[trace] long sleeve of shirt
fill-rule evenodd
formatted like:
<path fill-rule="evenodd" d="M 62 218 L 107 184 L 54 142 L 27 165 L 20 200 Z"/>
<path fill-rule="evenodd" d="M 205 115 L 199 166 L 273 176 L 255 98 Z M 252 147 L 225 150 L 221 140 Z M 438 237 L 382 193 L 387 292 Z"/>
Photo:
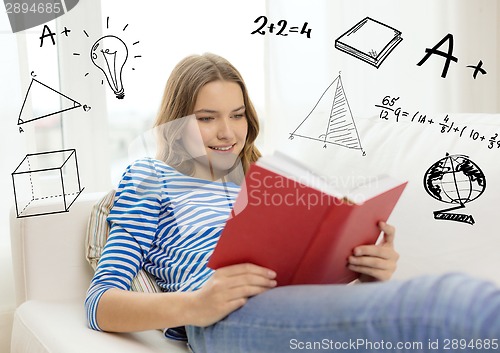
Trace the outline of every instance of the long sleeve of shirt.
<path fill-rule="evenodd" d="M 162 191 L 162 184 L 152 160 L 140 160 L 128 167 L 123 176 L 116 193 L 114 205 L 110 212 L 108 219 L 110 226 L 110 233 L 94 276 L 87 294 L 85 305 L 89 327 L 100 331 L 96 319 L 97 307 L 100 299 L 104 292 L 111 288 L 116 288 L 128 290 L 132 280 L 142 266 L 145 255 L 150 248 L 158 226 L 159 214 L 161 209 Z"/>

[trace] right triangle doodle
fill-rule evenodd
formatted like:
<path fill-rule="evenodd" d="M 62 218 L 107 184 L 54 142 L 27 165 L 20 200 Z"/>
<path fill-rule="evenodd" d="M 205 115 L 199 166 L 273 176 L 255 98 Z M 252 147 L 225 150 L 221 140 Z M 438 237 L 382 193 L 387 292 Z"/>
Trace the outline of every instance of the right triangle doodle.
<path fill-rule="evenodd" d="M 80 103 L 39 81 L 33 78 L 32 79 L 20 112 L 17 125 L 19 125 L 43 118 L 76 108 L 81 107 Z M 27 101 L 32 101 L 36 96 L 39 100 L 43 98 L 44 105 L 41 110 L 34 113 L 34 116 L 29 114 L 27 109 L 25 109 Z"/>
<path fill-rule="evenodd" d="M 328 143 L 352 149 L 362 150 L 363 155 L 365 155 L 348 101 L 343 86 L 340 73 L 333 82 L 327 88 L 311 111 L 289 136 L 289 140 L 295 137 L 300 137 L 312 140 L 316 140 L 324 143 L 323 147 L 326 148 Z"/>

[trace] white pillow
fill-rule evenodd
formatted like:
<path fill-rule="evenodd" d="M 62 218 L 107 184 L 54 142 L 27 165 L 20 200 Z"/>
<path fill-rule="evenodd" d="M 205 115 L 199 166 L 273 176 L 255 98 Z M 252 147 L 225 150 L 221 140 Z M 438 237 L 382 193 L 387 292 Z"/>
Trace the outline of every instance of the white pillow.
<path fill-rule="evenodd" d="M 110 210 L 114 204 L 115 190 L 112 190 L 107 194 L 93 206 L 89 220 L 87 229 L 85 250 L 86 252 L 86 258 L 95 271 L 96 268 L 109 234 L 110 229 L 107 220 Z M 157 284 L 153 276 L 141 269 L 131 283 L 131 290 L 138 292 L 144 292 L 157 293 L 162 291 Z"/>

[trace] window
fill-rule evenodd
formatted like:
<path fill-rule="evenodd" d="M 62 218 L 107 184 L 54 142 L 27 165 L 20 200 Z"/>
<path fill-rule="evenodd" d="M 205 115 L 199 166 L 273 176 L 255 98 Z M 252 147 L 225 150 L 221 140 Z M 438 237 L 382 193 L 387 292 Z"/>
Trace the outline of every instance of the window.
<path fill-rule="evenodd" d="M 80 108 L 54 115 L 25 124 L 26 136 L 31 133 L 28 143 L 30 153 L 63 149 L 76 149 L 82 184 L 89 191 L 100 191 L 115 187 L 126 165 L 130 163 L 129 150 L 130 144 L 151 128 L 161 100 L 165 83 L 175 64 L 185 56 L 196 53 L 212 52 L 226 57 L 239 69 L 245 79 L 255 106 L 262 118 L 264 109 L 264 53 L 265 39 L 260 36 L 249 36 L 254 27 L 253 20 L 266 12 L 265 0 L 241 3 L 225 0 L 210 1 L 196 0 L 172 2 L 150 1 L 141 4 L 138 9 L 138 2 L 119 2 L 108 0 L 98 2 L 80 2 L 72 11 L 46 24 L 54 34 L 55 46 L 49 36 L 40 47 L 44 24 L 24 32 L 28 60 L 21 68 L 23 90 L 33 78 L 85 106 L 91 107 L 89 111 Z M 117 99 L 102 71 L 90 60 L 91 48 L 103 36 L 117 36 L 126 46 L 128 54 L 121 76 L 125 95 L 123 99 Z M 34 96 L 30 103 L 34 115 L 61 107 L 64 99 L 57 99 L 51 94 Z"/>
<path fill-rule="evenodd" d="M 103 35 L 114 35 L 120 38 L 127 44 L 129 56 L 123 70 L 122 76 L 125 95 L 124 99 L 117 99 L 110 89 L 106 86 L 106 104 L 108 108 L 109 136 L 111 146 L 112 178 L 115 185 L 129 161 L 128 149 L 131 142 L 144 132 L 151 128 L 162 97 L 165 83 L 171 71 L 177 62 L 187 55 L 211 52 L 224 56 L 240 70 L 247 83 L 253 101 L 260 113 L 264 110 L 264 39 L 257 37 L 253 38 L 249 36 L 253 23 L 253 19 L 265 13 L 265 1 L 237 2 L 227 0 L 205 1 L 150 1 L 141 3 L 140 9 L 137 2 L 121 2 L 118 10 L 115 1 L 102 0 L 102 21 Z"/>

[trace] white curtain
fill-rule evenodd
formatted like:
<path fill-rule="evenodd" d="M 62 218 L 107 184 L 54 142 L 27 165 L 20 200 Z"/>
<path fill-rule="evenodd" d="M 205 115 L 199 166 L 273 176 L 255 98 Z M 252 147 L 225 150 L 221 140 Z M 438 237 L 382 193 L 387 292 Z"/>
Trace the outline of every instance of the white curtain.
<path fill-rule="evenodd" d="M 286 37 L 268 34 L 267 53 L 267 114 L 265 121 L 266 146 L 271 150 L 279 144 L 279 138 L 285 138 L 305 118 L 329 84 L 341 73 L 342 82 L 354 116 L 373 116 L 379 113 L 376 107 L 386 95 L 399 98 L 398 103 L 408 111 L 418 111 L 430 114 L 439 112 L 450 113 L 470 112 L 475 113 L 491 113 L 500 112 L 499 90 L 500 86 L 500 66 L 498 60 L 500 56 L 500 6 L 496 0 L 405 0 L 316 0 L 312 1 L 296 0 L 267 0 L 267 21 L 275 23 L 282 19 L 287 20 L 290 26 L 302 26 L 305 21 L 311 30 L 311 37 L 290 32 Z M 387 57 L 378 69 L 335 48 L 335 39 L 366 16 L 401 31 L 403 39 Z M 459 61 L 450 63 L 446 78 L 441 77 L 446 58 L 433 54 L 420 66 L 416 65 L 425 57 L 427 48 L 433 48 L 448 34 L 453 36 L 453 54 Z M 473 78 L 474 69 L 466 66 L 477 66 L 481 60 L 486 74 L 479 73 Z M 449 40 L 437 49 L 448 52 Z"/>
<path fill-rule="evenodd" d="M 0 77 L 2 78 L 0 86 L 0 129 L 1 133 L 0 148 L 0 191 L 2 198 L 0 202 L 0 237 L 0 351 L 5 351 L 9 346 L 12 319 L 15 299 L 14 295 L 9 232 L 9 211 L 13 197 L 12 190 L 12 179 L 11 174 L 19 163 L 16 156 L 25 152 L 25 146 L 22 142 L 17 129 L 16 120 L 19 115 L 19 107 L 9 103 L 15 101 L 22 101 L 21 90 L 18 74 L 17 65 L 22 63 L 22 58 L 25 48 L 21 39 L 16 44 L 16 36 L 11 35 L 0 35 L 0 48 L 5 55 L 1 55 L 0 62 Z M 0 14 L 0 33 L 9 33 L 10 27 L 6 14 Z M 26 137 L 32 138 L 32 135 Z"/>

